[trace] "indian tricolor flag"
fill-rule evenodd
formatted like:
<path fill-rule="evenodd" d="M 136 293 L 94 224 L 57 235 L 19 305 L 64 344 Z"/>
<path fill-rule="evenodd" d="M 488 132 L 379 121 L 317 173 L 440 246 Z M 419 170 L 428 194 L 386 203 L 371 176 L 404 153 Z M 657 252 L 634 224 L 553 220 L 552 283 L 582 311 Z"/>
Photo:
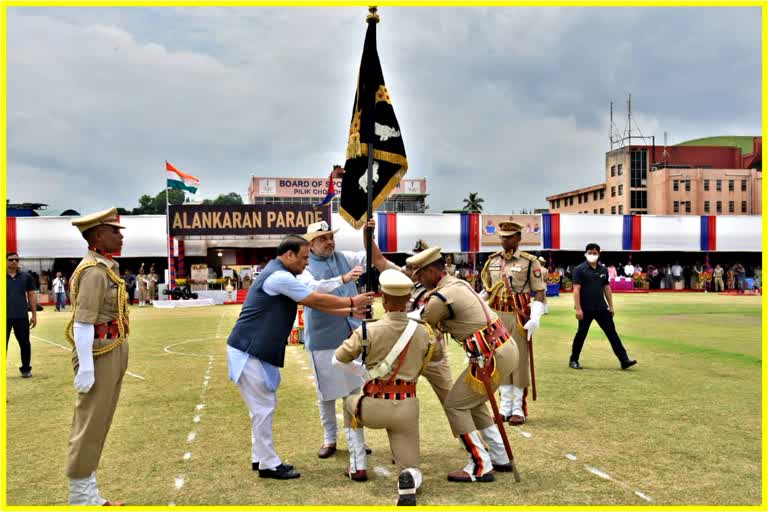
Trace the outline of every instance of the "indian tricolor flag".
<path fill-rule="evenodd" d="M 198 178 L 180 171 L 171 164 L 166 161 L 167 188 L 170 188 L 184 190 L 189 192 L 195 194 L 199 185 L 199 180 Z"/>

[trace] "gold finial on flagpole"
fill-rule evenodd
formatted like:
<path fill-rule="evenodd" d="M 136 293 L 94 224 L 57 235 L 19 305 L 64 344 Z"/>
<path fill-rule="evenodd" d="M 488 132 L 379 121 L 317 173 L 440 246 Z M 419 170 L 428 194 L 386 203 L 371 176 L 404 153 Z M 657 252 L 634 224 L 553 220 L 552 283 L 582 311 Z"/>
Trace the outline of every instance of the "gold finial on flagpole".
<path fill-rule="evenodd" d="M 369 22 L 377 23 L 381 20 L 377 12 L 377 7 L 375 6 L 370 6 L 369 9 L 370 14 L 367 16 L 366 21 Z"/>

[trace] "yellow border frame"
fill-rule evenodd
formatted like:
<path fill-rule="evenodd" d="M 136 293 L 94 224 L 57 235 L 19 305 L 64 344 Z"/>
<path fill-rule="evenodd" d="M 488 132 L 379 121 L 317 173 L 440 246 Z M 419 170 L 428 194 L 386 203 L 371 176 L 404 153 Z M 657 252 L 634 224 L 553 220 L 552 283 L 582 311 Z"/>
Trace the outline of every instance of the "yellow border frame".
<path fill-rule="evenodd" d="M 3 255 L 1 267 L 5 274 L 6 228 L 7 134 L 7 7 L 43 7 L 54 6 L 107 7 L 258 6 L 327 7 L 367 7 L 371 2 L 331 0 L 314 2 L 306 0 L 292 1 L 282 0 L 266 2 L 242 2 L 207 0 L 196 2 L 190 0 L 176 1 L 162 0 L 155 2 L 146 0 L 128 1 L 78 1 L 66 0 L 59 2 L 26 0 L 0 1 L 0 24 L 2 28 L 2 74 L 3 82 L 2 105 L 2 139 L 0 196 L 3 200 L 0 230 L 0 246 Z M 732 2 L 720 0 L 674 0 L 670 1 L 648 0 L 536 1 L 532 0 L 512 1 L 425 1 L 379 0 L 376 4 L 380 6 L 457 6 L 578 7 L 761 7 L 762 35 L 761 47 L 762 115 L 762 134 L 766 133 L 768 110 L 766 103 L 766 60 L 768 17 L 768 3 L 764 0 L 736 0 Z M 572 506 L 568 505 L 546 506 L 418 506 L 422 509 L 464 511 L 473 512 L 479 510 L 532 510 L 553 512 L 611 510 L 717 511 L 730 510 L 748 511 L 768 510 L 765 475 L 768 464 L 768 445 L 765 433 L 768 406 L 765 362 L 768 357 L 768 346 L 766 342 L 765 313 L 768 300 L 763 294 L 761 301 L 763 314 L 761 326 L 762 356 L 762 464 L 761 468 L 762 494 L 761 506 L 699 506 L 691 505 L 657 506 L 652 505 L 638 506 L 613 505 L 609 506 Z M 200 506 L 125 506 L 122 510 L 228 510 L 269 510 L 306 511 L 346 510 L 366 512 L 372 510 L 396 510 L 395 506 Z M 83 510 L 83 507 L 58 506 L 7 506 L 7 453 L 6 446 L 7 432 L 6 415 L 4 410 L 0 420 L 2 436 L 2 478 L 0 482 L 0 509 L 12 511 L 33 510 L 47 511 L 70 510 Z M 3 366 L 0 393 L 6 397 L 6 355 L 4 351 L 0 356 Z M 761 265 L 765 268 L 765 253 L 768 242 L 763 235 L 762 242 L 763 259 Z M 5 279 L 0 286 L 0 297 L 5 297 Z M 763 214 L 763 234 L 768 230 L 768 222 Z M 2 314 L 0 325 L 5 328 L 5 314 Z M 763 181 L 763 197 L 768 186 Z"/>

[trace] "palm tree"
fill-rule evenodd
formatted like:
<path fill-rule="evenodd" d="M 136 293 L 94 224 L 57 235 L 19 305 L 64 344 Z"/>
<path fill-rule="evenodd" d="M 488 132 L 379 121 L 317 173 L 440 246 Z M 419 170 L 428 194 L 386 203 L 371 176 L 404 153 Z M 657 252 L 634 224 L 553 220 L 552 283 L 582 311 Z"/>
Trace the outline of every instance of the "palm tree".
<path fill-rule="evenodd" d="M 464 206 L 463 211 L 473 213 L 481 213 L 483 209 L 482 203 L 484 203 L 484 199 L 478 197 L 478 193 L 471 192 L 468 197 L 464 199 Z"/>

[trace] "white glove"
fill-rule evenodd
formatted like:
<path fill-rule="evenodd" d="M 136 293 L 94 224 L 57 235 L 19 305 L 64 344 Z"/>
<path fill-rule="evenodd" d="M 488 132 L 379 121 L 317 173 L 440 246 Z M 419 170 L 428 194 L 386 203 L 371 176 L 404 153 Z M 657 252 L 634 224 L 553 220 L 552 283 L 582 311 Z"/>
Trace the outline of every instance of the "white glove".
<path fill-rule="evenodd" d="M 487 301 L 489 297 L 489 292 L 488 294 L 487 290 L 483 289 L 478 295 L 480 296 L 480 298 L 486 301 Z"/>
<path fill-rule="evenodd" d="M 362 377 L 366 374 L 366 368 L 360 360 L 354 360 L 349 363 L 343 363 L 337 360 L 334 354 L 332 361 L 332 365 L 340 368 L 344 371 L 348 373 Z"/>
<path fill-rule="evenodd" d="M 424 308 L 423 306 L 421 307 L 408 313 L 407 312 L 407 317 L 414 320 L 421 321 L 421 316 Z"/>
<path fill-rule="evenodd" d="M 80 393 L 88 393 L 95 382 L 95 376 L 93 358 L 92 352 L 95 332 L 93 324 L 87 324 L 79 322 L 74 322 L 74 329 L 75 346 L 78 358 L 79 368 L 74 380 L 74 387 Z"/>
<path fill-rule="evenodd" d="M 542 302 L 538 301 L 533 301 L 531 304 L 531 316 L 528 322 L 524 326 L 528 334 L 527 340 L 530 341 L 532 338 L 533 334 L 540 326 L 540 321 L 541 317 L 545 314 L 545 310 L 546 306 Z"/>

